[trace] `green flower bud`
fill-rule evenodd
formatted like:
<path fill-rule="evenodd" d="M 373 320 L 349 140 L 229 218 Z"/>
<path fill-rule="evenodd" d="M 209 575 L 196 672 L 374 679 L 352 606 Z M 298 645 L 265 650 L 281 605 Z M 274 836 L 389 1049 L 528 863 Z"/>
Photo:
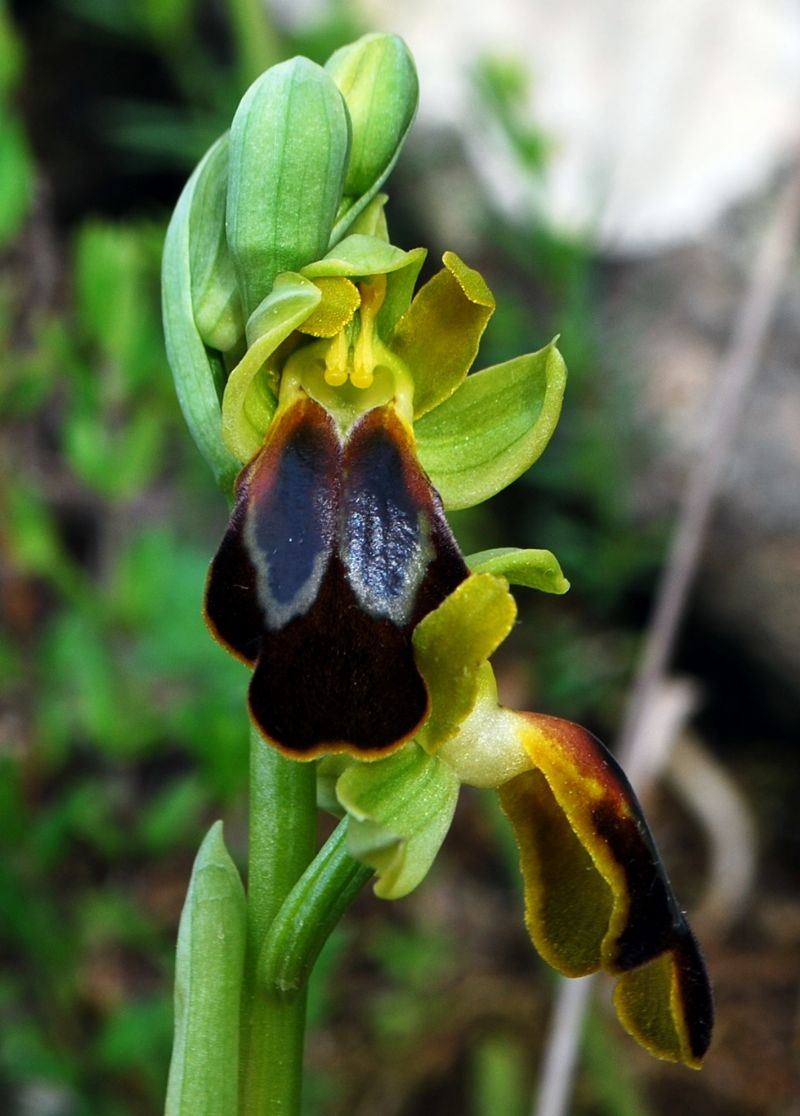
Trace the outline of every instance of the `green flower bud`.
<path fill-rule="evenodd" d="M 418 81 L 413 59 L 405 43 L 398 36 L 385 34 L 369 34 L 335 52 L 328 60 L 325 67 L 344 96 L 352 123 L 352 143 L 344 189 L 345 195 L 357 198 L 365 194 L 372 197 L 393 166 L 415 114 L 418 100 Z"/>
<path fill-rule="evenodd" d="M 227 237 L 246 317 L 268 296 L 276 276 L 282 272 L 295 271 L 325 254 L 341 198 L 349 148 L 349 123 L 343 98 L 328 72 L 305 58 L 298 57 L 267 70 L 246 92 L 233 119 L 230 138 L 230 158 L 226 211 Z"/>

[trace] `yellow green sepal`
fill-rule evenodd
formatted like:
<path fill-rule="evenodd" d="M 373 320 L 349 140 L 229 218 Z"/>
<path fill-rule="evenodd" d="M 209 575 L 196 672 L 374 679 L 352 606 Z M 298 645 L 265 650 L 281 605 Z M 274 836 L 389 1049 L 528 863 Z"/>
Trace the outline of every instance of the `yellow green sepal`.
<path fill-rule="evenodd" d="M 566 367 L 554 341 L 543 349 L 469 375 L 452 394 L 433 410 L 421 417 L 415 425 L 420 460 L 448 510 L 470 507 L 495 495 L 529 468 L 544 450 L 558 423 L 566 381 Z"/>
<path fill-rule="evenodd" d="M 336 783 L 336 797 L 349 816 L 347 844 L 350 855 L 366 864 L 376 872 L 375 894 L 380 898 L 395 899 L 408 894 L 424 879 L 450 827 L 459 791 L 459 781 L 452 770 L 412 742 L 389 758 L 371 763 L 356 763 L 346 769 Z"/>
<path fill-rule="evenodd" d="M 495 307 L 494 297 L 479 272 L 468 267 L 455 253 L 446 252 L 443 257 L 444 267 L 418 291 L 409 307 L 396 324 L 392 342 L 394 350 L 409 368 L 415 383 L 414 415 L 416 419 L 440 405 L 462 384 L 477 354 L 480 340 Z"/>

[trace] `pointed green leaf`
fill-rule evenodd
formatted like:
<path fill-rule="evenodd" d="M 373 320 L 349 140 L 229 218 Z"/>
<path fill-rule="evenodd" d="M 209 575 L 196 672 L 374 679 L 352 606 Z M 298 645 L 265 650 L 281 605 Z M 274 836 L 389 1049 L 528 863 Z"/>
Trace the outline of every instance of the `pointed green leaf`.
<path fill-rule="evenodd" d="M 169 1076 L 165 1116 L 236 1116 L 238 1109 L 239 1019 L 246 932 L 246 901 L 239 874 L 225 847 L 221 821 L 212 825 L 197 854 L 180 924 L 177 949 L 175 991 L 175 1037 Z"/>
<path fill-rule="evenodd" d="M 338 89 L 326 70 L 300 56 L 266 70 L 244 94 L 233 120 L 230 136 L 230 163 L 227 200 L 227 236 L 246 313 L 250 314 L 269 293 L 278 273 L 297 270 L 325 254 L 341 195 L 349 147 L 349 126 L 345 104 Z"/>
<path fill-rule="evenodd" d="M 466 561 L 472 571 L 478 573 L 489 573 L 505 578 L 511 584 L 537 589 L 551 594 L 563 594 L 570 588 L 569 582 L 564 577 L 558 561 L 552 553 L 546 550 L 534 549 L 499 548 L 480 552 L 467 557 Z"/>
<path fill-rule="evenodd" d="M 544 450 L 558 422 L 566 380 L 566 368 L 558 349 L 553 342 L 539 352 L 516 358 L 469 376 L 449 399 L 421 418 L 415 425 L 419 458 L 448 509 L 467 508 L 491 497 L 525 472 Z"/>
<path fill-rule="evenodd" d="M 217 482 L 223 490 L 229 491 L 241 465 L 225 445 L 222 438 L 220 401 L 224 382 L 224 369 L 217 355 L 207 350 L 195 323 L 193 311 L 190 260 L 190 217 L 194 192 L 206 161 L 214 151 L 213 147 L 197 167 L 184 188 L 171 219 L 166 235 L 162 268 L 162 307 L 167 355 L 172 370 L 179 402 L 192 437 L 211 468 Z"/>
<path fill-rule="evenodd" d="M 465 378 L 477 354 L 480 339 L 495 307 L 495 302 L 490 290 L 478 272 L 468 267 L 454 253 L 446 252 L 443 258 L 445 267 L 419 290 L 410 306 L 397 323 L 391 347 L 409 368 L 415 385 L 414 409 L 415 419 L 433 409 L 452 394 Z"/>
<path fill-rule="evenodd" d="M 277 406 L 277 398 L 265 366 L 270 354 L 304 321 L 320 302 L 321 294 L 319 287 L 299 274 L 286 273 L 277 277 L 270 293 L 256 309 L 247 323 L 249 346 L 243 358 L 231 373 L 226 386 L 222 406 L 222 429 L 226 444 L 240 465 L 250 460 L 261 447 L 267 429 Z"/>
<path fill-rule="evenodd" d="M 450 826 L 459 791 L 459 781 L 449 766 L 428 755 L 413 742 L 387 759 L 371 763 L 355 763 L 341 775 L 336 786 L 337 797 L 349 816 L 347 845 L 350 855 L 366 864 L 378 874 L 374 891 L 380 898 L 395 899 L 408 894 L 424 879 Z"/>
<path fill-rule="evenodd" d="M 478 692 L 480 668 L 510 632 L 516 616 L 516 606 L 505 581 L 488 573 L 479 573 L 467 578 L 437 609 L 425 616 L 415 629 L 413 639 L 416 662 L 429 690 L 431 701 L 430 714 L 418 736 L 419 743 L 433 754 L 454 734 L 473 708 Z"/>

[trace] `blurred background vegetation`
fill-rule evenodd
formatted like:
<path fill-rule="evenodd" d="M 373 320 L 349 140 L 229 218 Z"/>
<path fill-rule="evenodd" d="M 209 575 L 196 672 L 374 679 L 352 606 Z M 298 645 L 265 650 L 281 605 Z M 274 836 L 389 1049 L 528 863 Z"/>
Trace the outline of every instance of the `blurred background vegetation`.
<path fill-rule="evenodd" d="M 170 1049 L 172 958 L 177 922 L 194 852 L 211 819 L 224 815 L 229 844 L 243 860 L 247 734 L 242 701 L 246 673 L 209 639 L 199 613 L 205 571 L 227 519 L 224 505 L 182 425 L 163 351 L 159 303 L 160 249 L 167 218 L 190 168 L 227 123 L 245 86 L 267 65 L 297 52 L 319 60 L 368 28 L 344 2 L 289 33 L 252 0 L 49 0 L 34 4 L 0 2 L 0 980 L 0 1111 L 15 1116 L 148 1116 L 161 1111 Z M 498 545 L 545 546 L 556 552 L 573 587 L 567 598 L 520 597 L 522 623 L 499 658 L 504 693 L 517 704 L 573 718 L 614 739 L 668 537 L 670 504 L 643 513 L 634 488 L 650 448 L 637 433 L 632 385 L 609 374 L 602 313 L 604 291 L 622 289 L 629 273 L 532 217 L 512 225 L 472 192 L 466 165 L 421 141 L 405 155 L 389 187 L 393 239 L 401 245 L 461 250 L 489 279 L 500 305 L 480 356 L 485 365 L 537 347 L 559 332 L 572 377 L 562 426 L 541 463 L 491 505 L 455 518 L 466 551 Z M 510 837 L 483 798 L 465 795 L 438 866 L 417 894 L 394 906 L 364 895 L 324 953 L 313 991 L 307 1100 L 308 1116 L 450 1114 L 514 1116 L 528 1112 L 552 989 L 526 941 Z M 574 1108 L 577 1114 L 718 1113 L 790 1113 L 800 915 L 795 887 L 798 688 L 704 610 L 698 599 L 681 639 L 677 667 L 695 677 L 704 692 L 698 732 L 738 781 L 757 818 L 762 871 L 748 915 L 705 942 L 720 1008 L 719 1038 L 703 1076 L 652 1063 L 629 1043 L 600 1001 L 588 1022 Z M 521 81 L 514 69 L 488 62 L 472 74 L 476 96 L 534 181 L 547 157 L 549 142 L 520 111 Z M 704 891 L 705 842 L 695 822 L 664 792 L 650 806 L 679 893 L 690 909 Z M 438 158 L 470 198 L 471 244 L 443 243 L 435 209 L 419 203 L 418 183 L 439 172 Z"/>

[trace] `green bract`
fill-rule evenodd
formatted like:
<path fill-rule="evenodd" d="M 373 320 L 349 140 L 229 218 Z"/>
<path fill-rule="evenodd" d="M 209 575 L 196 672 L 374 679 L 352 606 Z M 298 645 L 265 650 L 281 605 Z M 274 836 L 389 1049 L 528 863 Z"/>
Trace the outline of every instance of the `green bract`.
<path fill-rule="evenodd" d="M 175 994 L 175 1035 L 166 1102 L 166 1116 L 194 1116 L 201 1112 L 212 1112 L 218 1116 L 235 1116 L 238 1110 L 239 1018 L 246 935 L 246 901 L 241 881 L 224 843 L 221 821 L 212 826 L 198 851 L 180 923 L 176 963 Z"/>

